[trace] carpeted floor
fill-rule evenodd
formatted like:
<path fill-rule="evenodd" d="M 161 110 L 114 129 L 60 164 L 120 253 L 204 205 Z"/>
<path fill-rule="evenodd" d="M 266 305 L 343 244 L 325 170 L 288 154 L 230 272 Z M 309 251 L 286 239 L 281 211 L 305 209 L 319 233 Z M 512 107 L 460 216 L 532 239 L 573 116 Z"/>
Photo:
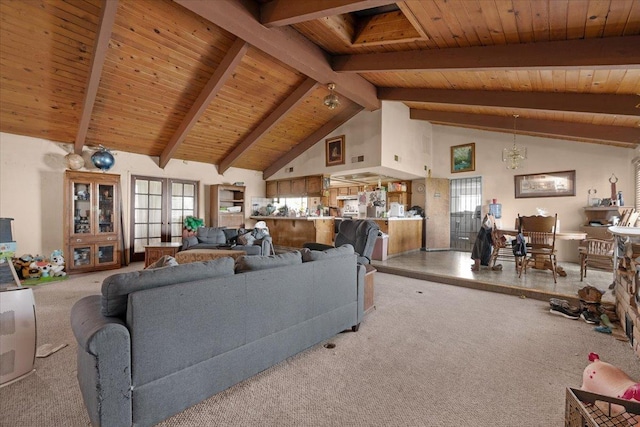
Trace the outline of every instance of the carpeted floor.
<path fill-rule="evenodd" d="M 343 333 L 330 340 L 336 347 L 329 349 L 320 344 L 161 423 L 163 427 L 185 426 L 558 426 L 564 423 L 565 387 L 579 387 L 589 351 L 599 353 L 602 359 L 618 366 L 637 379 L 640 375 L 640 362 L 626 343 L 594 331 L 592 325 L 551 315 L 545 302 L 384 274 L 376 273 L 376 310 L 369 314 L 358 333 Z M 38 320 L 38 345 L 69 343 L 66 347 L 48 357 L 36 360 L 37 372 L 22 380 L 0 390 L 0 426 L 87 426 L 88 422 L 75 377 L 75 344 L 68 321 L 70 307 L 81 296 L 99 292 L 101 280 L 112 272 L 78 276 L 35 288 Z M 129 269 L 142 268 L 133 264 Z"/>

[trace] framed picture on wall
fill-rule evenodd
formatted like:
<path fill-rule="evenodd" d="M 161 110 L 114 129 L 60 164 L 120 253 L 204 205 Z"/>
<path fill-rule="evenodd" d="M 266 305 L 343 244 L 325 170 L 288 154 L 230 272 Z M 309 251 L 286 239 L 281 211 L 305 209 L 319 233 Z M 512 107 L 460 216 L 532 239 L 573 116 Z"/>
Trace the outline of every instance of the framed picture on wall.
<path fill-rule="evenodd" d="M 329 166 L 345 164 L 345 159 L 344 155 L 345 151 L 345 135 L 335 137 L 326 139 L 326 166 Z"/>
<path fill-rule="evenodd" d="M 576 170 L 564 171 L 522 175 L 517 175 L 514 177 L 515 191 L 515 198 L 555 197 L 568 196 L 575 196 L 576 192 L 575 190 Z"/>
<path fill-rule="evenodd" d="M 454 146 L 451 147 L 451 173 L 457 173 L 462 172 L 475 171 L 475 143 L 471 143 Z"/>

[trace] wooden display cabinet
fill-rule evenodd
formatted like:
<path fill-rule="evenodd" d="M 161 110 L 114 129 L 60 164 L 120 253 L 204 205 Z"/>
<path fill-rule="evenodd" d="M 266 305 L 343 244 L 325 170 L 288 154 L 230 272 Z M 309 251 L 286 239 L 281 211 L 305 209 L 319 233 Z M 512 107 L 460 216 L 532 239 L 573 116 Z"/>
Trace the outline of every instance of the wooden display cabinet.
<path fill-rule="evenodd" d="M 237 228 L 244 227 L 245 223 L 245 210 L 244 206 L 245 186 L 225 185 L 212 185 L 210 189 L 210 223 L 212 227 L 220 227 Z M 230 212 L 226 210 L 230 208 L 235 209 L 239 208 L 239 212 Z"/>
<path fill-rule="evenodd" d="M 121 237 L 119 224 L 120 220 L 120 176 L 112 174 L 68 171 L 65 173 L 64 190 L 64 209 L 63 213 L 64 223 L 63 230 L 65 239 L 66 271 L 70 273 L 94 271 L 121 267 L 120 259 Z"/>

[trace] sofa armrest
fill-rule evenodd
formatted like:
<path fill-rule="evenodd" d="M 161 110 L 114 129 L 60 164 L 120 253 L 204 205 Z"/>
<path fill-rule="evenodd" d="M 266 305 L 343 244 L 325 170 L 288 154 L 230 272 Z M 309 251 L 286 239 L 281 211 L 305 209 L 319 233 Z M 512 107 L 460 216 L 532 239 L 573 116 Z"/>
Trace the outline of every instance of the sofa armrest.
<path fill-rule="evenodd" d="M 78 345 L 77 354 L 77 376 L 85 405 L 93 425 L 132 425 L 131 387 L 131 345 L 130 334 L 124 322 L 118 318 L 103 316 L 101 312 L 101 295 L 92 295 L 76 301 L 71 311 L 71 326 Z"/>
<path fill-rule="evenodd" d="M 266 256 L 270 255 L 274 255 L 274 253 L 272 253 L 273 244 L 272 243 L 272 238 L 269 234 L 262 239 L 261 240 L 262 255 Z"/>
<path fill-rule="evenodd" d="M 199 244 L 198 238 L 194 235 L 194 236 L 183 237 L 181 250 L 186 250 Z"/>

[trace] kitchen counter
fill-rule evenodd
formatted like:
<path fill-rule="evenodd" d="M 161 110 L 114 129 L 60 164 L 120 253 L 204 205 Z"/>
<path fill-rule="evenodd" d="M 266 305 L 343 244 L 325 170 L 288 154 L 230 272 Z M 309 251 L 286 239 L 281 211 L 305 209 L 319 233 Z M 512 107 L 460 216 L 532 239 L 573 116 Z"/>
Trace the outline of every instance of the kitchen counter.
<path fill-rule="evenodd" d="M 329 216 L 289 217 L 265 216 L 252 216 L 249 218 L 259 221 L 264 221 L 269 229 L 272 240 L 274 245 L 295 248 L 302 248 L 305 242 L 317 242 L 330 245 L 333 244 L 334 232 L 334 217 Z"/>
<path fill-rule="evenodd" d="M 423 221 L 422 217 L 403 218 L 397 217 L 389 218 L 377 218 L 373 219 L 379 226 L 381 231 L 389 236 L 387 252 L 388 256 L 392 256 L 401 254 L 407 252 L 420 249 L 422 245 Z"/>

